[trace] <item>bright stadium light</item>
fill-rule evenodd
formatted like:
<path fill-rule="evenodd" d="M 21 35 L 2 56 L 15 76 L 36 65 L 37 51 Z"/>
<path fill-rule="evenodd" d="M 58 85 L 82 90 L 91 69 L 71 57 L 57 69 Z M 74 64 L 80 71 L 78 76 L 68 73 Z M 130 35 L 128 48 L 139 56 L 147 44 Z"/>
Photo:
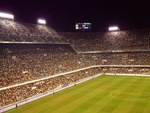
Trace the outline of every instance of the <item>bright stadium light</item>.
<path fill-rule="evenodd" d="M 12 19 L 13 20 L 14 19 L 14 15 L 2 12 L 0 12 L 0 18 Z"/>
<path fill-rule="evenodd" d="M 116 26 L 111 26 L 110 28 L 109 26 L 109 31 L 115 31 L 120 29 Z"/>
<path fill-rule="evenodd" d="M 45 25 L 46 24 L 46 20 L 42 19 L 38 19 L 38 23 L 40 24 L 44 24 Z"/>

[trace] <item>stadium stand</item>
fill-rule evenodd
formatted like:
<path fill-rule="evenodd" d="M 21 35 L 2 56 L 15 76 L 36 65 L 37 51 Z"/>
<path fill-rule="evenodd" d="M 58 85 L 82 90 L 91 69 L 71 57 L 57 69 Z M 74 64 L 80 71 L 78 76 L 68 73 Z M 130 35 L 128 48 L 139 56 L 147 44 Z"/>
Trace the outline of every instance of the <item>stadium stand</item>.
<path fill-rule="evenodd" d="M 54 89 L 60 88 L 66 86 L 66 85 L 74 83 L 94 74 L 99 73 L 100 70 L 96 68 L 94 69 L 85 70 L 78 72 L 67 75 L 65 75 L 48 79 L 28 84 L 22 85 L 15 87 L 6 89 L 1 91 L 0 100 L 1 98 L 0 102 L 2 102 L 1 105 L 2 106 L 8 105 L 19 101 L 24 101 L 24 100 L 29 98 L 35 96 L 45 93 Z"/>
<path fill-rule="evenodd" d="M 146 52 L 148 51 L 144 52 L 115 52 L 117 53 L 113 52 L 114 53 L 110 52 L 106 53 L 90 54 L 82 54 L 77 58 L 79 58 L 81 62 L 85 62 L 89 65 L 149 65 L 150 63 L 150 52 Z"/>
<path fill-rule="evenodd" d="M 129 51 L 146 50 L 150 50 L 150 29 L 141 29 L 137 30 L 129 30 L 123 31 L 105 32 L 99 32 L 93 33 L 87 32 L 89 33 L 81 32 L 75 33 L 77 32 L 71 33 L 61 32 L 59 33 L 61 36 L 66 38 L 67 42 L 74 46 L 77 50 L 77 51 L 82 53 L 85 52 L 93 51 L 100 52 L 104 52 L 119 51 L 123 52 L 125 51 Z"/>
<path fill-rule="evenodd" d="M 69 45 L 60 45 L 42 44 L 1 44 L 1 59 L 0 59 L 2 66 L 1 64 L 2 67 L 0 72 L 1 74 L 2 83 L 0 83 L 0 87 L 2 87 L 10 85 L 27 81 L 44 77 L 59 73 L 66 71 L 72 70 L 77 68 L 79 64 L 75 61 L 77 61 L 77 57 L 74 55 L 74 51 L 70 49 L 70 50 L 67 49 Z"/>
<path fill-rule="evenodd" d="M 30 24 L 17 22 L 9 20 L 0 19 L 0 76 L 0 104 L 1 108 L 15 104 L 36 96 L 40 95 L 58 88 L 64 87 L 69 84 L 72 84 L 78 81 L 80 81 L 90 76 L 100 73 L 104 74 L 107 73 L 118 73 L 135 74 L 139 74 L 150 75 L 150 29 L 128 30 L 124 31 L 108 32 L 98 32 L 94 33 L 90 32 L 77 32 L 73 33 L 63 32 L 57 32 L 53 29 L 47 26 Z M 59 77 L 55 75 L 60 74 Z"/>
<path fill-rule="evenodd" d="M 62 42 L 61 38 L 54 29 L 51 28 L 44 25 L 40 25 L 30 24 L 23 23 L 12 21 L 13 20 L 0 19 L 0 41 L 4 41 L 19 42 L 41 42 L 39 43 L 43 42 L 56 43 L 63 43 L 63 40 Z"/>

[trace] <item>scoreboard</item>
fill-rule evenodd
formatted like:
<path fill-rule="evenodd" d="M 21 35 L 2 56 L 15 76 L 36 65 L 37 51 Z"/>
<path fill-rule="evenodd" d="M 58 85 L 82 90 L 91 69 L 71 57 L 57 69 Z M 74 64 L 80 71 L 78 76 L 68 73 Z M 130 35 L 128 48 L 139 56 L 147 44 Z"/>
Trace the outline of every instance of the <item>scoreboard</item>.
<path fill-rule="evenodd" d="M 91 23 L 76 23 L 75 25 L 75 29 L 78 30 L 91 30 Z"/>

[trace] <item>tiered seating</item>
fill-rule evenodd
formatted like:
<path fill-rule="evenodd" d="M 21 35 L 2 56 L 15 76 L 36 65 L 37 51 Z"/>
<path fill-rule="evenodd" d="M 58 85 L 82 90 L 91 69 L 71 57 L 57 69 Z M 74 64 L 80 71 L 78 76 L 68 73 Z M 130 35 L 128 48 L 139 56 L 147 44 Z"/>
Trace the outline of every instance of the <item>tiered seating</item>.
<path fill-rule="evenodd" d="M 28 24 L 24 23 L 17 22 L 9 20 L 1 19 L 0 20 L 0 41 L 4 41 L 21 42 L 41 42 L 39 43 L 43 42 L 56 43 L 63 43 L 62 39 L 61 38 L 54 29 L 48 27 L 43 25 Z"/>
<path fill-rule="evenodd" d="M 100 70 L 98 69 L 93 69 L 91 70 L 87 70 L 75 73 L 73 73 L 71 74 L 58 77 L 45 80 L 32 83 L 21 86 L 16 87 L 7 89 L 5 90 L 0 91 L 0 104 L 1 106 L 5 106 L 16 102 L 20 101 L 20 102 L 25 100 L 31 97 L 39 95 L 45 93 L 54 89 L 60 88 L 66 86 L 66 85 L 74 83 L 92 75 L 95 74 L 99 73 Z"/>
<path fill-rule="evenodd" d="M 124 68 L 102 68 L 102 72 L 105 73 L 111 73 L 118 74 L 116 73 L 121 74 L 139 74 L 148 75 L 150 72 L 150 68 L 139 68 L 141 67 L 137 68 L 131 67 L 133 68 L 129 67 L 126 67 L 128 68 L 122 67 Z"/>
<path fill-rule="evenodd" d="M 68 42 L 74 46 L 77 50 L 77 51 L 81 52 L 98 51 L 107 51 L 105 52 L 112 51 L 123 51 L 140 50 L 150 50 L 150 29 L 143 29 L 141 30 L 122 31 L 110 32 L 103 32 L 89 33 L 91 32 L 84 33 L 80 32 L 78 33 L 74 32 L 66 33 L 58 33 L 63 37 L 65 37 Z"/>
<path fill-rule="evenodd" d="M 41 25 L 36 25 L 16 22 L 8 20 L 4 20 L 0 19 L 0 43 L 0 52 L 0 103 L 2 107 L 39 95 L 47 92 L 57 88 L 63 87 L 67 85 L 81 80 L 92 75 L 100 73 L 116 73 L 139 74 L 150 74 L 150 34 L 150 29 L 139 30 L 125 31 L 110 32 L 100 33 L 88 33 L 90 32 L 82 33 L 58 33 L 54 30 L 45 26 Z M 57 77 L 54 77 L 54 75 L 87 67 L 98 65 L 102 65 L 101 66 L 80 71 L 72 73 Z M 130 65 L 127 67 L 111 67 L 115 65 L 119 66 Z M 12 42 L 27 42 L 26 44 L 20 43 L 15 43 L 9 44 Z M 40 80 L 43 78 L 51 77 L 51 76 L 55 78 L 49 78 L 45 80 Z M 74 51 L 74 47 L 78 51 L 76 52 Z M 133 67 L 137 64 L 139 67 Z M 140 67 L 141 66 L 149 66 L 149 67 Z M 3 90 L 1 90 L 2 88 L 7 88 Z M 33 80 L 39 80 L 35 82 Z M 19 85 L 23 83 L 27 84 Z M 7 43 L 4 42 L 11 42 Z M 73 46 L 73 48 L 70 47 Z"/>
<path fill-rule="evenodd" d="M 150 65 L 150 52 L 131 52 L 125 53 L 127 52 L 122 52 L 120 53 L 107 53 L 91 54 L 84 54 L 80 55 L 79 59 L 80 59 L 81 62 L 86 62 L 87 65 Z"/>
<path fill-rule="evenodd" d="M 83 66 L 79 64 L 77 59 L 76 55 L 72 49 L 69 45 L 60 45 L 40 44 L 1 44 L 0 46 L 1 46 L 0 62 L 1 66 L 0 73 L 0 87 L 4 87 L 6 86 L 24 82 L 32 80 L 37 79 L 48 76 L 51 76 L 55 74 L 65 72 L 79 68 L 83 67 Z"/>

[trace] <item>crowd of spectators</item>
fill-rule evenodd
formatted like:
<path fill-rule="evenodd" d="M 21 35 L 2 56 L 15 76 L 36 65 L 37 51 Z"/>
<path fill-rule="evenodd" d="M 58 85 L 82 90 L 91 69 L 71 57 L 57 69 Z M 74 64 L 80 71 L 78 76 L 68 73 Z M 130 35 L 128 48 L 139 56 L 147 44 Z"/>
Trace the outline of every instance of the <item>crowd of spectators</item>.
<path fill-rule="evenodd" d="M 130 67 L 124 68 L 108 68 L 104 67 L 102 68 L 98 67 L 100 68 L 93 68 L 77 72 L 60 76 L 52 78 L 49 79 L 36 82 L 27 84 L 26 85 L 22 85 L 15 87 L 0 91 L 0 106 L 5 106 L 19 102 L 25 101 L 27 99 L 33 97 L 38 96 L 47 92 L 52 91 L 55 89 L 61 88 L 66 86 L 70 84 L 75 84 L 75 83 L 80 81 L 88 77 L 101 73 L 105 74 L 106 73 L 118 73 L 122 74 L 127 73 L 132 74 L 130 73 L 137 74 L 142 72 L 144 74 L 149 74 L 150 70 L 149 68 L 128 68 Z"/>
<path fill-rule="evenodd" d="M 39 95 L 57 88 L 63 87 L 67 85 L 81 80 L 89 76 L 100 73 L 116 73 L 139 74 L 150 74 L 150 29 L 137 30 L 125 31 L 107 32 L 103 33 L 88 33 L 90 32 L 82 33 L 59 33 L 51 28 L 41 25 L 28 24 L 24 23 L 15 22 L 10 20 L 6 20 L 0 19 L 0 42 L 8 41 L 13 42 L 41 42 L 39 43 L 28 43 L 24 44 L 6 43 L 0 43 L 0 89 L 4 87 L 10 86 L 16 84 L 23 83 L 28 81 L 37 80 L 41 78 L 53 76 L 53 75 L 83 68 L 91 66 L 100 65 L 100 67 L 96 67 L 65 75 L 23 85 L 22 85 L 4 90 L 0 90 L 0 106 L 4 106 L 30 98 Z M 114 65 L 120 66 L 125 65 L 130 65 L 125 67 L 110 67 Z M 93 54 L 89 51 L 99 51 Z M 134 67 L 134 65 L 138 65 L 138 67 Z M 88 51 L 89 53 L 83 53 Z M 105 64 L 108 67 L 104 67 Z M 141 66 L 146 66 L 144 67 L 140 67 Z"/>
<path fill-rule="evenodd" d="M 52 76 L 52 75 L 64 72 L 70 71 L 76 69 L 78 69 L 83 66 L 77 62 L 77 57 L 75 53 L 72 49 L 73 48 L 67 47 L 70 45 L 60 45 L 42 44 L 1 44 L 0 53 L 1 51 L 0 58 L 0 62 L 1 66 L 0 71 L 0 87 L 4 87 L 6 86 L 15 84 L 23 82 L 48 76 Z"/>
<path fill-rule="evenodd" d="M 1 51 L 0 58 L 0 62 L 1 66 L 0 71 L 0 87 L 3 87 L 20 83 L 32 80 L 38 79 L 49 76 L 53 76 L 55 74 L 66 72 L 95 65 L 150 65 L 150 52 L 142 52 L 114 53 L 110 53 L 88 54 L 76 54 L 73 50 L 69 45 L 62 45 L 42 44 L 1 44 L 0 47 L 0 53 Z"/>
<path fill-rule="evenodd" d="M 57 77 L 51 78 L 46 80 L 40 81 L 33 83 L 28 84 L 16 87 L 7 89 L 5 90 L 1 90 L 0 93 L 0 106 L 2 106 L 2 107 L 16 102 L 20 102 L 25 100 L 34 96 L 37 96 L 46 92 L 51 91 L 54 89 L 60 88 L 65 86 L 69 84 L 74 84 L 75 82 L 79 82 L 81 80 L 99 73 L 101 71 L 97 68 L 92 69 L 86 70 L 85 70 L 78 72 L 70 74 Z"/>
<path fill-rule="evenodd" d="M 41 42 L 39 43 L 43 42 L 56 43 L 63 43 L 62 39 L 61 38 L 54 29 L 51 28 L 44 25 L 29 24 L 25 23 L 17 22 L 11 20 L 1 19 L 0 20 L 0 41 L 4 41 L 21 42 Z"/>
<path fill-rule="evenodd" d="M 12 21 L 13 20 L 0 19 L 0 41 L 4 41 L 21 42 L 31 42 L 58 43 L 68 43 L 72 45 L 75 49 L 80 52 L 95 51 L 115 51 L 122 50 L 120 51 L 137 50 L 149 50 L 150 48 L 150 29 L 127 30 L 125 31 L 105 32 L 97 32 L 93 33 L 89 32 L 57 32 L 52 28 L 44 25 L 34 24 L 30 24 Z"/>
<path fill-rule="evenodd" d="M 83 54 L 79 55 L 79 57 L 77 58 L 79 58 L 81 62 L 86 62 L 87 65 L 150 65 L 150 52 L 118 52 L 114 53 L 110 52 L 111 53 L 107 53 L 91 54 Z"/>
<path fill-rule="evenodd" d="M 105 74 L 106 73 L 122 74 L 141 74 L 146 75 L 150 74 L 150 68 L 142 68 L 138 67 L 140 68 L 128 67 L 118 67 L 120 68 L 114 67 L 115 68 L 110 67 L 106 68 L 105 67 L 100 69 L 103 71 L 101 72 Z"/>
<path fill-rule="evenodd" d="M 65 38 L 67 42 L 74 46 L 77 50 L 77 51 L 81 52 L 96 51 L 119 51 L 144 50 L 150 50 L 150 29 L 140 29 L 136 30 L 128 30 L 124 31 L 106 32 L 97 32 L 93 33 L 89 32 L 60 32 L 59 35 Z"/>

